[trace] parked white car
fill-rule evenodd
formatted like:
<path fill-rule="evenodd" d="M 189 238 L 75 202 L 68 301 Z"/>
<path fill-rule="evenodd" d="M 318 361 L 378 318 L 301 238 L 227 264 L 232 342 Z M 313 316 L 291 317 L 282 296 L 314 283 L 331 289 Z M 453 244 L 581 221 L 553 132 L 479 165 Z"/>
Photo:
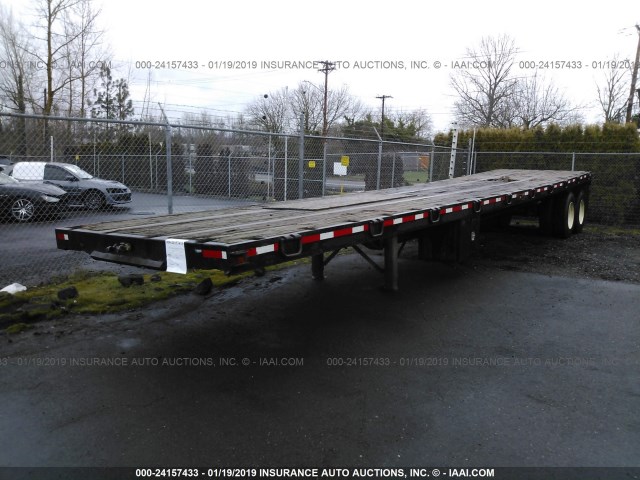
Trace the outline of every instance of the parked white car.
<path fill-rule="evenodd" d="M 127 204 L 131 202 L 131 190 L 125 185 L 116 181 L 102 179 L 94 177 L 76 165 L 56 162 L 19 162 L 14 165 L 11 174 L 15 179 L 21 182 L 42 182 L 55 185 L 66 191 L 69 197 L 68 204 L 82 206 L 93 210 L 108 206 Z"/>

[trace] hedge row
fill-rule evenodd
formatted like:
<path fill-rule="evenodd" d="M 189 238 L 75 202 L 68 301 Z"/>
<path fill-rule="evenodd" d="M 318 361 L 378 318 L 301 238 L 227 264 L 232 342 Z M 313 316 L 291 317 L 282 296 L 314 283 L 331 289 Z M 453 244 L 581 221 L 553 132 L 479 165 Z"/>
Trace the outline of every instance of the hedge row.
<path fill-rule="evenodd" d="M 594 180 L 591 189 L 590 222 L 621 225 L 640 225 L 640 138 L 634 124 L 606 124 L 599 126 L 570 126 L 562 128 L 556 125 L 528 130 L 518 129 L 480 129 L 476 131 L 475 146 L 477 153 L 477 172 L 501 168 L 556 169 L 569 170 L 574 163 L 576 170 L 591 171 Z M 458 146 L 466 146 L 473 137 L 473 130 L 462 130 L 458 136 Z M 451 145 L 452 132 L 435 135 L 435 144 Z"/>

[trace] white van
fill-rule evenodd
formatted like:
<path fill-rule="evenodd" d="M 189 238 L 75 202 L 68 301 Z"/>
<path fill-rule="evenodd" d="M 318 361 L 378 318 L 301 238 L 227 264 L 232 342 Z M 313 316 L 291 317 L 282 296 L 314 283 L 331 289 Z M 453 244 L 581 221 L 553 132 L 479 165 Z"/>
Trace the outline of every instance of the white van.
<path fill-rule="evenodd" d="M 56 185 L 69 193 L 69 205 L 79 205 L 91 209 L 98 209 L 105 206 L 121 205 L 131 202 L 131 190 L 120 182 L 96 178 L 75 165 L 71 164 L 52 162 L 19 162 L 14 165 L 11 174 L 15 179 L 21 182 L 42 182 Z"/>

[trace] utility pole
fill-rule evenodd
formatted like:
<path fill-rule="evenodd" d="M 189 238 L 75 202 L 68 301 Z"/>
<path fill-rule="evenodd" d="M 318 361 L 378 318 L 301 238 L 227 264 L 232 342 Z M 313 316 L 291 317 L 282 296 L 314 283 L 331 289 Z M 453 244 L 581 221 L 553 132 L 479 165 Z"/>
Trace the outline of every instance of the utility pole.
<path fill-rule="evenodd" d="M 386 95 L 381 95 L 383 96 L 379 96 L 375 97 L 382 100 L 382 109 L 381 126 L 381 130 L 380 135 L 382 140 L 384 140 L 384 119 L 385 119 L 384 115 L 385 109 L 385 100 L 388 98 L 393 98 L 392 96 Z"/>
<path fill-rule="evenodd" d="M 322 64 L 323 68 L 317 70 L 325 74 L 324 85 L 323 111 L 323 123 L 322 136 L 326 138 L 327 132 L 328 123 L 327 118 L 328 94 L 328 74 L 334 70 L 335 70 L 335 63 L 326 60 L 324 61 L 319 61 L 318 63 Z"/>
<path fill-rule="evenodd" d="M 631 121 L 634 99 L 634 94 L 636 90 L 636 83 L 638 74 L 638 70 L 640 61 L 640 25 L 636 24 L 635 26 L 637 30 L 638 36 L 638 43 L 633 71 L 632 76 L 630 92 L 627 109 L 626 116 L 626 123 L 632 122 Z"/>

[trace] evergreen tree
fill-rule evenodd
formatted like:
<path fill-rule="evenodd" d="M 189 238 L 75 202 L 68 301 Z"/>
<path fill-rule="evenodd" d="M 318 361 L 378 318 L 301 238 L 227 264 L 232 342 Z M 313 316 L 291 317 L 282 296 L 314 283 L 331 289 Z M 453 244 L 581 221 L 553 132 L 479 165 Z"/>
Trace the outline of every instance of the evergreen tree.
<path fill-rule="evenodd" d="M 95 100 L 90 102 L 92 118 L 100 118 L 120 120 L 124 121 L 129 119 L 134 116 L 134 111 L 127 81 L 122 78 L 114 81 L 109 67 L 105 64 L 100 71 L 101 86 L 102 90 L 94 89 L 94 94 Z"/>

